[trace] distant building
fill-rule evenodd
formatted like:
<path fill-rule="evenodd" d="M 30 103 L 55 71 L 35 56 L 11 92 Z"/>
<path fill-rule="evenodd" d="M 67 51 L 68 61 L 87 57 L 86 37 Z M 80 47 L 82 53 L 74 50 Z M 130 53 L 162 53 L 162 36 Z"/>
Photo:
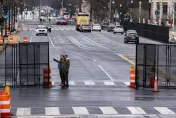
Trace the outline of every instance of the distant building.
<path fill-rule="evenodd" d="M 151 18 L 153 22 L 155 22 L 159 20 L 169 20 L 173 19 L 173 8 L 175 12 L 176 7 L 175 6 L 176 0 L 151 0 Z"/>

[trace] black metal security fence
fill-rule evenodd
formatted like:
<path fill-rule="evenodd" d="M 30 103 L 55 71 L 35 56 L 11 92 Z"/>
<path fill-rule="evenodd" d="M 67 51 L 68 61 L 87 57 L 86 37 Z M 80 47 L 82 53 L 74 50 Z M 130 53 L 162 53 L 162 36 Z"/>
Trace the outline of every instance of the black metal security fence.
<path fill-rule="evenodd" d="M 137 44 L 136 47 L 136 87 L 150 88 L 150 77 L 153 76 L 155 80 L 156 78 L 158 81 L 158 87 L 171 88 L 176 88 L 176 49 L 176 45 L 172 45 L 162 44 L 158 45 L 154 44 Z"/>
<path fill-rule="evenodd" d="M 125 31 L 129 30 L 130 29 L 136 30 L 139 35 L 140 36 L 151 39 L 157 41 L 163 42 L 165 43 L 169 43 L 169 27 L 158 26 L 156 25 L 145 24 L 130 22 L 126 21 L 122 21 L 121 23 L 123 26 Z"/>
<path fill-rule="evenodd" d="M 1 52 L 0 53 L 0 87 L 5 87 L 3 86 L 9 85 L 13 87 L 14 87 L 35 86 L 40 87 L 43 82 L 43 69 L 48 68 L 49 68 L 49 43 L 47 42 L 33 42 L 29 43 L 23 43 L 8 45 L 5 46 L 5 50 Z"/>

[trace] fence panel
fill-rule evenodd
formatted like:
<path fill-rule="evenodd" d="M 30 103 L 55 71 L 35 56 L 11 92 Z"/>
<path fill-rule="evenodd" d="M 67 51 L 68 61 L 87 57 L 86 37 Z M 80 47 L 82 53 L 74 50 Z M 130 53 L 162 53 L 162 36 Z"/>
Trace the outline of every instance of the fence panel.
<path fill-rule="evenodd" d="M 143 37 L 158 41 L 162 42 L 169 43 L 169 27 L 158 26 L 156 25 L 145 24 L 130 22 L 126 21 L 122 21 L 122 23 L 121 23 L 123 26 L 125 31 L 129 30 L 130 29 L 137 30 L 138 34 Z"/>
<path fill-rule="evenodd" d="M 158 87 L 163 88 L 176 88 L 176 53 L 175 55 L 176 49 L 176 45 L 172 45 L 162 44 L 158 45 L 152 44 L 137 44 L 136 53 L 136 70 L 138 70 L 137 77 L 137 79 L 136 79 L 138 83 L 135 84 L 139 84 L 139 88 L 141 86 L 144 88 L 153 88 L 150 85 L 151 76 L 158 80 Z"/>
<path fill-rule="evenodd" d="M 22 43 L 10 45 L 7 45 L 5 50 L 0 53 L 0 87 L 4 87 L 5 85 L 9 85 L 13 87 L 21 86 L 19 87 L 28 86 L 36 86 L 40 87 L 41 84 L 43 84 L 43 69 L 49 67 L 49 43 L 47 42 L 38 42 L 40 43 L 34 42 L 36 43 L 26 43 L 28 44 Z"/>

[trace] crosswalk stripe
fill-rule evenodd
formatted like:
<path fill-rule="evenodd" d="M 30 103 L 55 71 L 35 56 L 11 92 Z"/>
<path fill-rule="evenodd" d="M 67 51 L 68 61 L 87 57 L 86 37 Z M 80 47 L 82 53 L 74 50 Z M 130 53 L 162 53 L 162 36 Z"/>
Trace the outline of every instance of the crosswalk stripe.
<path fill-rule="evenodd" d="M 85 85 L 95 85 L 93 81 L 84 81 Z"/>
<path fill-rule="evenodd" d="M 173 111 L 166 107 L 154 107 L 156 110 L 162 114 L 175 114 Z"/>
<path fill-rule="evenodd" d="M 31 113 L 31 109 L 29 108 L 18 108 L 16 114 L 16 116 L 26 115 L 30 115 Z"/>
<path fill-rule="evenodd" d="M 146 112 L 142 109 L 139 107 L 127 107 L 132 114 L 146 114 Z"/>
<path fill-rule="evenodd" d="M 45 115 L 60 115 L 60 112 L 58 107 L 46 107 L 45 110 Z"/>
<path fill-rule="evenodd" d="M 112 107 L 99 107 L 101 110 L 103 114 L 118 114 L 118 112 Z"/>
<path fill-rule="evenodd" d="M 129 86 L 130 84 L 130 82 L 122 82 L 126 85 Z"/>
<path fill-rule="evenodd" d="M 108 86 L 112 86 L 115 85 L 114 82 L 109 81 L 111 82 L 105 81 L 104 84 Z"/>
<path fill-rule="evenodd" d="M 69 84 L 71 85 L 75 85 L 74 81 L 70 81 Z"/>
<path fill-rule="evenodd" d="M 88 110 L 84 107 L 72 107 L 73 110 L 75 114 L 83 115 L 88 114 L 89 114 Z"/>

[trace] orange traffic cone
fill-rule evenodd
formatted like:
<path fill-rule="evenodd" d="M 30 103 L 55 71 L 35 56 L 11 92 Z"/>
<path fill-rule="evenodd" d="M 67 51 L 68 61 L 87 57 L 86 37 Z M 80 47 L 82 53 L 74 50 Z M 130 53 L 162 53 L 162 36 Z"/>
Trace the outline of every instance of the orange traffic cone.
<path fill-rule="evenodd" d="M 159 92 L 158 89 L 158 82 L 156 78 L 154 84 L 153 92 Z"/>

